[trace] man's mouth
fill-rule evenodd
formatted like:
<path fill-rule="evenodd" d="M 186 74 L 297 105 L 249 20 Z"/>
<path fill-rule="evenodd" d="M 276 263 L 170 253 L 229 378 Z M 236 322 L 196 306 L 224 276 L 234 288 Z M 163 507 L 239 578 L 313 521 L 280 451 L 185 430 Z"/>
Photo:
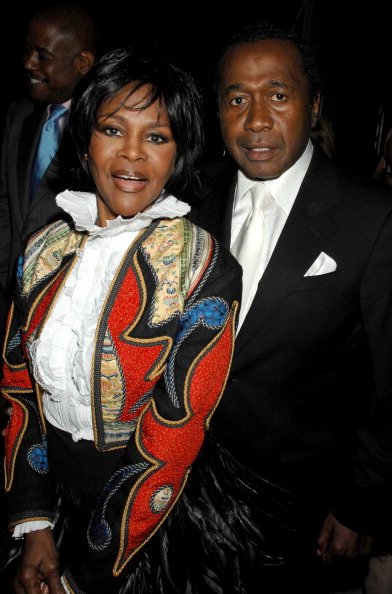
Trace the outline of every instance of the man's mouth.
<path fill-rule="evenodd" d="M 43 83 L 47 82 L 46 79 L 43 78 L 41 79 L 34 76 L 29 76 L 28 79 L 29 83 L 33 85 L 34 86 Z"/>

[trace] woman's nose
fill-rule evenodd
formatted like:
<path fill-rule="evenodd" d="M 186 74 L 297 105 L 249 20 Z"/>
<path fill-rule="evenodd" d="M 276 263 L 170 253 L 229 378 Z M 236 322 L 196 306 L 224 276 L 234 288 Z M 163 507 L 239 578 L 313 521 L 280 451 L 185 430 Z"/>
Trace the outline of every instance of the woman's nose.
<path fill-rule="evenodd" d="M 118 149 L 117 156 L 125 158 L 131 161 L 140 160 L 138 159 L 146 160 L 146 151 L 145 153 L 143 142 L 139 139 L 130 135 L 124 137 L 120 147 Z"/>

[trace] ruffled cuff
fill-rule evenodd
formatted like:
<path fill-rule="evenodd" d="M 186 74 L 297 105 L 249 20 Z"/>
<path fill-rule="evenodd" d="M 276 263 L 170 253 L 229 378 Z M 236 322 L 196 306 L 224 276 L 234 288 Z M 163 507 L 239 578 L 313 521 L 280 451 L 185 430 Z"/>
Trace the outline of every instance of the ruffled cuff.
<path fill-rule="evenodd" d="M 12 536 L 16 539 L 20 539 L 24 537 L 25 534 L 35 531 L 44 529 L 48 527 L 53 528 L 54 524 L 45 520 L 40 521 L 34 521 L 24 522 L 15 526 Z"/>

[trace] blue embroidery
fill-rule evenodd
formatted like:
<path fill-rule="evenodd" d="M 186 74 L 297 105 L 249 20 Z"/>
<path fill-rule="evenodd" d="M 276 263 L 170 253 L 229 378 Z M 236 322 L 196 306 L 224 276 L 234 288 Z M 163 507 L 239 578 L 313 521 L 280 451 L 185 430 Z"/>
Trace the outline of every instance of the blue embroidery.
<path fill-rule="evenodd" d="M 105 486 L 101 495 L 95 511 L 93 513 L 88 529 L 87 537 L 90 545 L 94 550 L 102 550 L 106 548 L 111 541 L 112 533 L 108 523 L 104 517 L 109 500 L 128 478 L 143 471 L 148 468 L 148 463 L 144 462 L 125 467 L 113 474 Z"/>
<path fill-rule="evenodd" d="M 19 328 L 16 333 L 9 341 L 7 347 L 7 352 L 8 354 L 20 346 L 22 340 L 21 339 L 21 333 Z"/>
<path fill-rule="evenodd" d="M 180 316 L 179 325 L 179 331 L 176 337 L 172 350 L 170 354 L 165 372 L 165 382 L 172 404 L 178 408 L 180 405 L 175 389 L 174 374 L 174 365 L 176 356 L 181 344 L 188 335 L 196 328 L 201 325 L 210 329 L 216 330 L 223 327 L 228 318 L 229 312 L 229 307 L 227 302 L 220 298 L 214 297 L 209 297 L 196 302 Z"/>
<path fill-rule="evenodd" d="M 47 443 L 46 438 L 43 438 L 42 444 L 36 444 L 30 447 L 27 454 L 27 459 L 30 466 L 33 470 L 40 474 L 47 474 L 49 469 L 48 465 L 47 452 Z"/>
<path fill-rule="evenodd" d="M 188 334 L 195 327 L 200 324 L 212 329 L 217 329 L 223 326 L 227 318 L 229 310 L 228 305 L 226 302 L 219 298 L 207 298 L 195 303 L 190 309 L 184 312 L 180 318 L 180 330 L 176 338 L 176 343 L 180 342 L 184 339 L 184 334 Z"/>
<path fill-rule="evenodd" d="M 17 279 L 20 283 L 21 282 L 23 274 L 23 257 L 21 254 L 18 258 L 17 265 Z"/>

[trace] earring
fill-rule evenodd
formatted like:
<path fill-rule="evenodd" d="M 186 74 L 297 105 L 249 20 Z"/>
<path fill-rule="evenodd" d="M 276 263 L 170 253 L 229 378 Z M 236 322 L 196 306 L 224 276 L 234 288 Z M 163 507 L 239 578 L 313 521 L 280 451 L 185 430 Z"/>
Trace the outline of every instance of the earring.
<path fill-rule="evenodd" d="M 224 158 L 226 154 L 226 150 L 225 147 L 223 147 L 222 155 Z"/>
<path fill-rule="evenodd" d="M 87 161 L 88 160 L 88 156 L 86 152 L 83 156 L 84 160 Z"/>

